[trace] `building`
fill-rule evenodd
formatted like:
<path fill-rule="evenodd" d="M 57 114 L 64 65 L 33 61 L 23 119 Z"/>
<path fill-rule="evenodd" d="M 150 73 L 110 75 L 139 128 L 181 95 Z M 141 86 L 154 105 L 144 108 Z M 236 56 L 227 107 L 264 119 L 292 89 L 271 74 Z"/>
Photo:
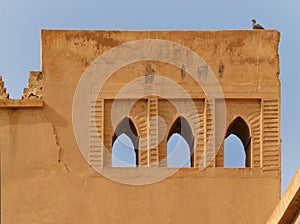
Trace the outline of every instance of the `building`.
<path fill-rule="evenodd" d="M 282 210 L 280 204 L 281 167 L 279 58 L 278 49 L 280 34 L 275 30 L 221 31 L 83 31 L 43 30 L 41 34 L 41 71 L 31 72 L 28 85 L 21 100 L 10 100 L 1 79 L 0 97 L 1 159 L 2 223 L 192 223 L 265 223 L 269 220 L 280 220 L 279 216 L 292 216 L 296 223 L 299 204 L 299 181 L 294 182 L 297 190 L 291 193 L 293 212 L 288 205 Z M 175 132 L 182 136 L 190 149 L 188 153 L 189 168 L 172 168 L 168 166 L 168 141 Z M 224 168 L 224 139 L 232 134 L 236 135 L 243 144 L 245 156 L 245 168 Z M 126 134 L 132 141 L 135 167 L 114 167 L 112 161 L 113 144 L 121 134 Z"/>

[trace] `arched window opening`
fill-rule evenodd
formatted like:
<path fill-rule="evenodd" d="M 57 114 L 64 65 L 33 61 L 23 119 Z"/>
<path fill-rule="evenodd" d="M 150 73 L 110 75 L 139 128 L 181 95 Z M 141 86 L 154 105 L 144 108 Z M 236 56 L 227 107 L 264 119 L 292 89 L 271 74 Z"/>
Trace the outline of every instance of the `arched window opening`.
<path fill-rule="evenodd" d="M 131 140 L 127 135 L 123 133 L 114 141 L 112 149 L 112 166 L 115 167 L 135 167 L 136 165 L 136 153 L 135 153 L 133 144 Z"/>
<path fill-rule="evenodd" d="M 193 155 L 194 139 L 193 133 L 191 128 L 188 122 L 184 117 L 180 116 L 174 122 L 170 129 L 169 134 L 167 138 L 168 143 L 167 148 L 167 163 L 169 167 L 193 167 L 194 165 L 193 163 L 194 159 Z"/>
<path fill-rule="evenodd" d="M 227 167 L 250 167 L 251 165 L 251 142 L 250 131 L 248 126 L 246 122 L 240 117 L 238 117 L 232 122 L 228 128 L 226 135 L 225 143 L 224 148 L 224 166 Z"/>
<path fill-rule="evenodd" d="M 224 167 L 231 168 L 241 168 L 245 167 L 245 157 L 244 147 L 241 141 L 236 135 L 232 134 L 225 139 L 224 150 Z"/>
<path fill-rule="evenodd" d="M 112 139 L 112 166 L 114 167 L 118 166 L 125 167 L 138 166 L 138 160 L 139 162 L 138 153 L 138 143 L 139 145 L 137 130 L 134 124 L 130 118 L 126 117 L 119 123 L 119 124 L 116 129 Z M 134 158 L 134 161 L 131 160 Z"/>
<path fill-rule="evenodd" d="M 170 137 L 170 138 L 167 145 L 167 154 L 168 152 L 167 161 L 168 167 L 191 167 L 191 163 L 190 148 L 185 139 L 180 135 L 176 133 Z"/>

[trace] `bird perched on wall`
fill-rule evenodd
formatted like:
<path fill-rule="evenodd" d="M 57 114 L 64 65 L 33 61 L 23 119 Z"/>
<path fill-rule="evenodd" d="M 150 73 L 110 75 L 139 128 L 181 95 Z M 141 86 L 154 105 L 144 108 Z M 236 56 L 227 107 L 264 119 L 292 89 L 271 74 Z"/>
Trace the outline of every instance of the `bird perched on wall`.
<path fill-rule="evenodd" d="M 257 24 L 255 19 L 252 19 L 252 28 L 255 29 L 264 29 L 264 27 L 259 24 Z"/>

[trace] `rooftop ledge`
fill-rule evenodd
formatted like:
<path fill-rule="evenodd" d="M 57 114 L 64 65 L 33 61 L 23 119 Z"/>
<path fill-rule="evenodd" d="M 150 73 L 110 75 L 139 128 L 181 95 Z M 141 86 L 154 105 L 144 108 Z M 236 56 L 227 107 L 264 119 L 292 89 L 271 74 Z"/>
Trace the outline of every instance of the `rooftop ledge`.
<path fill-rule="evenodd" d="M 119 180 L 124 178 L 125 182 L 127 177 L 135 179 L 142 178 L 154 178 L 165 177 L 160 180 L 168 178 L 184 178 L 182 179 L 191 178 L 214 178 L 218 177 L 231 178 L 275 178 L 280 179 L 280 173 L 277 171 L 270 172 L 266 172 L 261 168 L 235 168 L 213 167 L 209 167 L 202 169 L 197 167 L 191 168 L 181 168 L 159 167 L 104 167 L 100 168 L 94 167 L 96 170 L 100 171 L 102 175 L 96 172 L 90 173 L 89 177 L 97 178 L 101 178 L 107 176 L 111 177 L 113 179 L 115 178 Z"/>
<path fill-rule="evenodd" d="M 0 108 L 42 108 L 43 106 L 43 100 L 41 99 L 34 99 L 30 98 L 32 99 L 0 99 Z"/>

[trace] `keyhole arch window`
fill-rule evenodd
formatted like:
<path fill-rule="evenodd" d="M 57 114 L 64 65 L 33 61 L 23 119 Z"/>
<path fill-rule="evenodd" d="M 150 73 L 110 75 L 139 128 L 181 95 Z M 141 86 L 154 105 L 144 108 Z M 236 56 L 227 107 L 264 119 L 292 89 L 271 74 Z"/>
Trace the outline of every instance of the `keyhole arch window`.
<path fill-rule="evenodd" d="M 167 167 L 194 167 L 194 155 L 193 151 L 194 145 L 194 136 L 190 125 L 187 120 L 183 116 L 179 116 L 173 123 L 169 131 L 167 139 L 168 144 L 167 145 Z"/>
<path fill-rule="evenodd" d="M 251 167 L 251 135 L 249 126 L 243 118 L 239 116 L 232 121 L 227 130 L 225 138 L 224 151 L 224 167 L 237 167 L 241 168 L 246 167 Z"/>
<path fill-rule="evenodd" d="M 138 133 L 136 127 L 131 119 L 127 117 L 124 117 L 119 123 L 114 132 L 112 139 L 112 166 L 115 167 L 134 167 L 138 166 L 139 156 L 138 150 L 139 142 Z"/>

